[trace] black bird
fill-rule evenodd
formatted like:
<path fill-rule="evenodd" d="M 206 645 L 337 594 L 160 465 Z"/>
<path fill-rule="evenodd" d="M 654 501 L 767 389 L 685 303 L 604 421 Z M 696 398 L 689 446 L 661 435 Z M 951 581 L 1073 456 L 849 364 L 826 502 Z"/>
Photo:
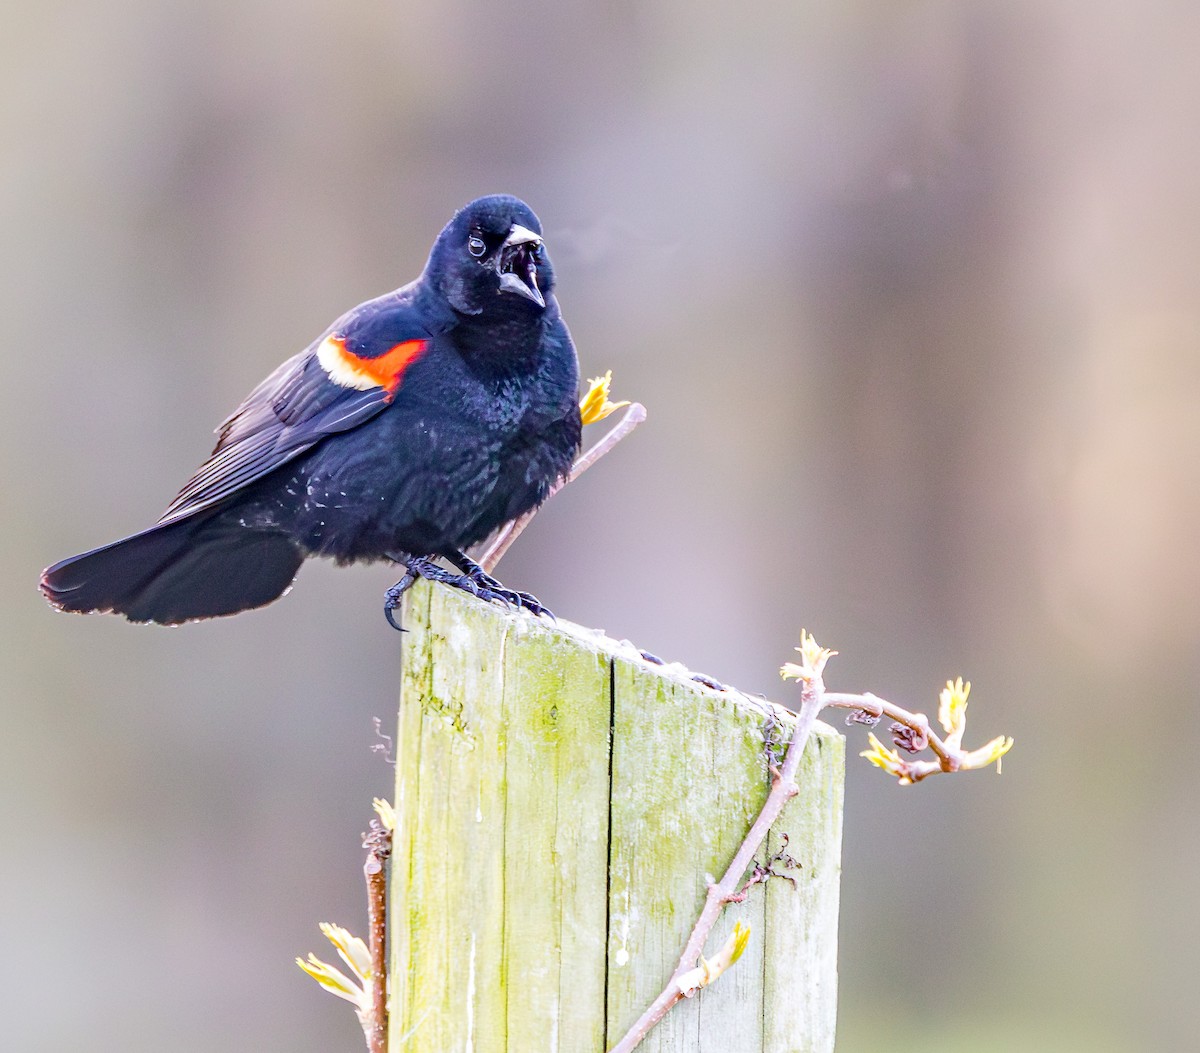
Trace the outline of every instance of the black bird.
<path fill-rule="evenodd" d="M 461 208 L 438 236 L 422 273 L 414 282 L 348 311 L 307 349 L 276 368 L 219 427 L 216 447 L 151 529 L 56 564 L 42 573 L 41 590 L 53 607 L 74 612 L 117 612 L 136 622 L 171 624 L 234 613 L 268 604 L 288 589 L 305 557 L 326 556 L 344 564 L 389 559 L 407 568 L 384 602 L 390 621 L 401 592 L 419 576 L 447 582 L 483 596 L 544 612 L 534 597 L 506 589 L 465 555 L 465 550 L 545 499 L 551 486 L 568 471 L 580 445 L 577 354 L 553 293 L 554 279 L 537 216 L 516 197 L 495 194 Z M 440 556 L 462 573 L 436 565 Z"/>

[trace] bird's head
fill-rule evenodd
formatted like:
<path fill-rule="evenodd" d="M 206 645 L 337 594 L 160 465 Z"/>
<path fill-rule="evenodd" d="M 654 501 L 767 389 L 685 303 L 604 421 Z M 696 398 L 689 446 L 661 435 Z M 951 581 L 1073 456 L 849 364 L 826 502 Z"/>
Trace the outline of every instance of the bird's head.
<path fill-rule="evenodd" d="M 544 247 L 539 219 L 523 201 L 508 195 L 493 195 L 476 199 L 458 211 L 435 241 L 425 272 L 457 312 L 470 315 L 488 315 L 496 311 L 508 313 L 518 310 L 541 314 L 554 284 L 553 270 Z"/>

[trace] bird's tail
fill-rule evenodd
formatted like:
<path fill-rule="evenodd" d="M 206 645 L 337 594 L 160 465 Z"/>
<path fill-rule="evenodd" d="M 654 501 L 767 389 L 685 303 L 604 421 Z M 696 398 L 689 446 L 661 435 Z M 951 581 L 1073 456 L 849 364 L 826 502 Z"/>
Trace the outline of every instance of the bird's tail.
<path fill-rule="evenodd" d="M 55 564 L 42 573 L 40 588 L 50 604 L 61 610 L 81 613 L 116 612 L 135 622 L 154 622 L 170 625 L 196 619 L 227 615 L 264 605 L 279 597 L 291 584 L 304 558 L 298 547 L 284 535 L 248 529 L 217 515 L 171 522 Z"/>

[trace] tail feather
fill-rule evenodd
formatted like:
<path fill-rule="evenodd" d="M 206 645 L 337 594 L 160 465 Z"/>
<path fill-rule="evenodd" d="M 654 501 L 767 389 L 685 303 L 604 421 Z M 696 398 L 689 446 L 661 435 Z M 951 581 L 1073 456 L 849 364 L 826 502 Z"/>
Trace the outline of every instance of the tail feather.
<path fill-rule="evenodd" d="M 290 586 L 304 558 L 294 543 L 283 535 L 250 530 L 215 517 L 187 519 L 159 526 L 114 543 L 57 563 L 42 573 L 41 590 L 50 604 L 61 610 L 81 613 L 112 612 L 123 614 L 131 621 L 170 624 L 230 614 L 264 605 L 279 597 Z"/>

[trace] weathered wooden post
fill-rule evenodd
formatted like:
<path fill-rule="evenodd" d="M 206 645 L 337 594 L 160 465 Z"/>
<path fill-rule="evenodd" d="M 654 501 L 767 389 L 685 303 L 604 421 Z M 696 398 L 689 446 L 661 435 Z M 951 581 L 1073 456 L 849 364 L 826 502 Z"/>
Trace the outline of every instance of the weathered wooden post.
<path fill-rule="evenodd" d="M 763 728 L 769 714 L 790 721 L 782 709 L 735 693 L 713 691 L 674 671 L 645 662 L 631 648 L 586 630 L 513 613 L 422 582 L 406 597 L 403 683 L 397 748 L 396 829 L 390 901 L 391 1053 L 601 1053 L 617 1041 L 669 978 L 705 895 L 705 875 L 721 873 L 768 793 Z M 673 1009 L 639 1048 L 660 1053 L 803 1053 L 833 1050 L 844 739 L 819 723 L 801 766 L 799 795 L 787 805 L 760 857 L 770 857 L 789 833 L 796 885 L 772 879 L 726 910 L 707 948 L 714 954 L 738 919 L 753 928 L 744 957 L 714 985 Z"/>

